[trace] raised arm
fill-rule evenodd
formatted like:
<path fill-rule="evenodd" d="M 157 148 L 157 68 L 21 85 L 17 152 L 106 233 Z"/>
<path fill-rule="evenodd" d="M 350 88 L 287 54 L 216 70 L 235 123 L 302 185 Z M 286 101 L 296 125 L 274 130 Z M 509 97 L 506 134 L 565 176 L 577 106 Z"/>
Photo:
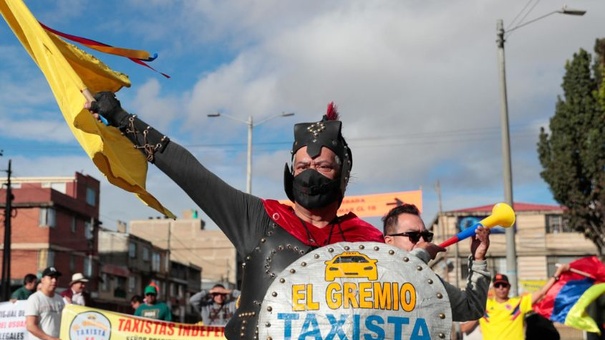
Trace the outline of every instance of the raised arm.
<path fill-rule="evenodd" d="M 558 267 L 555 273 L 540 290 L 533 293 L 532 296 L 532 305 L 542 299 L 550 289 L 559 279 L 560 275 L 564 272 L 568 271 L 570 268 L 569 264 L 565 264 Z"/>

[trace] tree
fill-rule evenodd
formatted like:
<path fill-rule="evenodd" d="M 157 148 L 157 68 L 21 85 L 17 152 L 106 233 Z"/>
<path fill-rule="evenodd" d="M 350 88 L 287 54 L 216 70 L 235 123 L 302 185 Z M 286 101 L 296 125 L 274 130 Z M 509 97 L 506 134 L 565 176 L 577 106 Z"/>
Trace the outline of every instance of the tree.
<path fill-rule="evenodd" d="M 555 200 L 566 208 L 564 218 L 572 229 L 582 233 L 596 244 L 600 254 L 605 253 L 605 99 L 605 85 L 603 78 L 605 67 L 605 39 L 597 39 L 595 46 L 596 57 L 593 63 L 591 54 L 582 49 L 574 55 L 572 60 L 566 62 L 562 86 L 564 97 L 558 96 L 554 116 L 550 119 L 549 132 L 543 127 L 541 128 L 538 149 L 539 159 L 543 168 L 541 175 L 549 186 Z"/>

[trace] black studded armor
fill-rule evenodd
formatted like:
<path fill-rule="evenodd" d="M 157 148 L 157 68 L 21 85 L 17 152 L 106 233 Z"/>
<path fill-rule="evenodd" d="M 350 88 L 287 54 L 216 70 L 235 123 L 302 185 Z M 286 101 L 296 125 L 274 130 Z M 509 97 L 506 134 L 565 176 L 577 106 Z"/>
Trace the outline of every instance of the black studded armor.
<path fill-rule="evenodd" d="M 241 291 L 240 304 L 236 314 L 227 325 L 225 334 L 228 339 L 257 339 L 257 323 L 261 304 L 268 289 L 277 275 L 290 264 L 307 253 L 313 250 L 314 248 L 304 244 L 295 238 L 281 227 L 272 222 L 265 234 L 251 253 L 246 256 L 243 263 L 244 281 Z"/>

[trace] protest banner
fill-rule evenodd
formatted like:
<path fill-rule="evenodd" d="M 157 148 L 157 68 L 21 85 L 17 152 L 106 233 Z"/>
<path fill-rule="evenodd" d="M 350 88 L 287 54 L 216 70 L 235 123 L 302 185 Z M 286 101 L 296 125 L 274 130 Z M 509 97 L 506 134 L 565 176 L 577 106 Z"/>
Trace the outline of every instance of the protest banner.
<path fill-rule="evenodd" d="M 24 340 L 28 339 L 28 335 L 25 322 L 25 305 L 26 301 L 20 300 L 13 303 L 11 302 L 0 302 L 0 340 Z"/>
<path fill-rule="evenodd" d="M 139 317 L 71 304 L 66 306 L 62 314 L 61 335 L 61 340 L 178 340 L 201 339 L 224 339 L 224 327 L 209 327 L 196 324 L 188 324 L 163 321 Z"/>

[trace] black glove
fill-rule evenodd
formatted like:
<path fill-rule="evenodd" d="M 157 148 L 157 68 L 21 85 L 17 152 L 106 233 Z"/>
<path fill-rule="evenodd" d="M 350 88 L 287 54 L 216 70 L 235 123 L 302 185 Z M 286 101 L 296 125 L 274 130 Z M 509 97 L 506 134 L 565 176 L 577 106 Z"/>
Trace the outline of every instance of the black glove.
<path fill-rule="evenodd" d="M 114 93 L 107 91 L 103 92 L 99 92 L 94 95 L 95 101 L 90 103 L 90 111 L 97 113 L 102 116 L 108 121 L 109 125 L 116 127 L 120 127 L 126 124 L 126 119 L 131 115 L 122 108 L 120 102 L 116 97 Z"/>

